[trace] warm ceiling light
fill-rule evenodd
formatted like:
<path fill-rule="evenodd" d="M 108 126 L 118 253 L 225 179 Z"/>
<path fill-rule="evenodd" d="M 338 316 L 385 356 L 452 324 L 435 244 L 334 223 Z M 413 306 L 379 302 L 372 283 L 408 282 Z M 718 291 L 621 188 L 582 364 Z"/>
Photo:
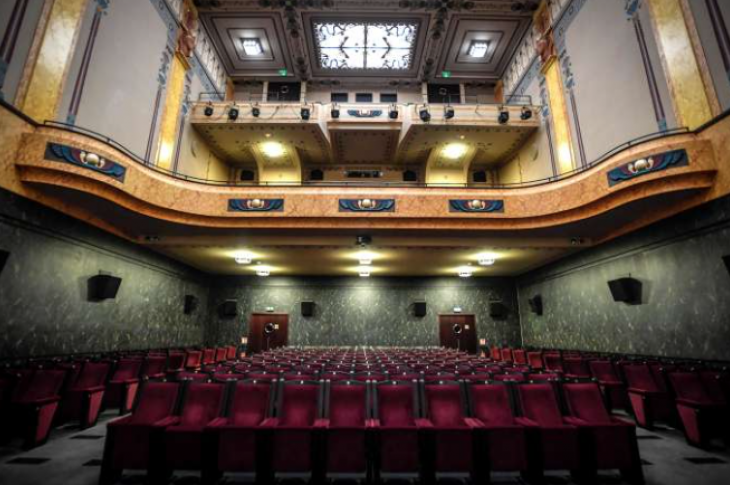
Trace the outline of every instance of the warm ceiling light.
<path fill-rule="evenodd" d="M 273 158 L 277 158 L 283 156 L 286 152 L 285 148 L 280 142 L 265 142 L 260 145 L 261 151 L 268 157 Z"/>
<path fill-rule="evenodd" d="M 445 157 L 449 159 L 455 160 L 460 158 L 466 154 L 468 148 L 465 144 L 457 143 L 450 143 L 443 148 L 441 153 Z"/>
<path fill-rule="evenodd" d="M 463 278 L 467 278 L 472 276 L 473 272 L 473 268 L 469 265 L 465 266 L 463 266 L 458 269 L 458 276 Z"/>
<path fill-rule="evenodd" d="M 489 266 L 493 265 L 496 261 L 496 256 L 493 254 L 483 254 L 478 256 L 478 264 L 481 266 Z"/>
<path fill-rule="evenodd" d="M 265 277 L 269 276 L 271 271 L 271 267 L 266 265 L 262 265 L 260 264 L 256 266 L 256 274 L 261 277 Z"/>
<path fill-rule="evenodd" d="M 244 52 L 247 56 L 258 56 L 263 54 L 263 46 L 258 38 L 242 38 L 242 45 Z"/>
<path fill-rule="evenodd" d="M 356 252 L 355 256 L 358 260 L 361 266 L 367 266 L 371 265 L 373 260 L 377 256 L 375 253 L 368 251 L 361 251 L 357 253 Z"/>
<path fill-rule="evenodd" d="M 370 276 L 372 271 L 372 267 L 368 266 L 360 266 L 362 267 L 358 267 L 358 273 L 360 277 L 368 277 Z"/>
<path fill-rule="evenodd" d="M 234 254 L 234 259 L 237 264 L 246 265 L 251 264 L 254 258 L 253 254 L 247 251 L 242 251 Z"/>
<path fill-rule="evenodd" d="M 489 46 L 489 41 L 472 41 L 470 46 L 468 52 L 469 57 L 478 58 L 483 58 L 486 56 Z"/>

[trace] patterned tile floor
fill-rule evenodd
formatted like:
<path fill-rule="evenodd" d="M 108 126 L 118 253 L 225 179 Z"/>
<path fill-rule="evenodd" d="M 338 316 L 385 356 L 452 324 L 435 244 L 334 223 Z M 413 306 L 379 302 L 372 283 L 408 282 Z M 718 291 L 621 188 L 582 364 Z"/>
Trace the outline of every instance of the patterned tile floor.
<path fill-rule="evenodd" d="M 55 430 L 52 439 L 44 446 L 25 452 L 21 451 L 15 444 L 0 448 L 0 485 L 97 485 L 99 468 L 104 442 L 105 429 L 104 422 L 115 417 L 114 413 L 106 412 L 96 427 L 81 431 L 71 426 Z M 662 428 L 652 431 L 638 429 L 641 456 L 645 463 L 644 469 L 647 485 L 730 485 L 730 450 L 720 447 L 707 451 L 688 446 L 681 432 L 670 428 Z M 494 474 L 492 482 L 498 485 L 524 484 L 516 474 Z M 192 485 L 200 483 L 195 474 L 176 473 L 170 483 L 176 485 Z M 596 485 L 618 485 L 622 483 L 617 473 L 606 472 L 599 475 Z M 572 480 L 564 473 L 549 473 L 546 481 L 548 485 L 570 485 Z M 130 474 L 124 476 L 119 483 L 123 485 L 140 485 L 144 483 L 144 475 Z M 233 475 L 225 477 L 222 483 L 229 485 L 251 483 L 250 477 Z M 440 483 L 463 483 L 458 480 L 448 479 Z M 348 484 L 356 482 L 350 480 L 341 480 L 336 483 Z M 293 484 L 303 482 L 292 480 L 287 482 Z M 401 480 L 392 483 L 411 483 Z"/>

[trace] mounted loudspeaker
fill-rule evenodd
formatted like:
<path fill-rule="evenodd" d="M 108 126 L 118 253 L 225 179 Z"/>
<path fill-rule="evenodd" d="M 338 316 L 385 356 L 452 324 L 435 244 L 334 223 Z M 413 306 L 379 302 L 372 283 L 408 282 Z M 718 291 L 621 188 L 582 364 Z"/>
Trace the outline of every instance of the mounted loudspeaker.
<path fill-rule="evenodd" d="M 535 295 L 534 297 L 528 300 L 531 312 L 537 315 L 543 315 L 543 303 L 541 295 Z"/>
<path fill-rule="evenodd" d="M 414 302 L 413 306 L 414 310 L 414 316 L 421 318 L 426 316 L 427 312 L 427 305 L 426 301 L 416 301 L 418 302 Z"/>
<path fill-rule="evenodd" d="M 417 182 L 418 177 L 416 172 L 412 170 L 405 170 L 403 173 L 403 181 L 406 182 Z"/>
<path fill-rule="evenodd" d="M 315 181 L 322 181 L 324 178 L 324 174 L 322 170 L 318 169 L 314 169 L 310 171 L 310 180 Z"/>
<path fill-rule="evenodd" d="M 188 315 L 194 313 L 198 306 L 198 298 L 194 295 L 185 295 L 184 302 L 184 314 Z"/>
<path fill-rule="evenodd" d="M 302 301 L 301 304 L 301 315 L 304 317 L 312 317 L 314 313 L 314 309 L 315 303 L 312 301 Z"/>
<path fill-rule="evenodd" d="M 122 278 L 101 274 L 89 278 L 88 283 L 88 299 L 91 301 L 101 301 L 107 299 L 115 299 L 122 281 Z"/>
<path fill-rule="evenodd" d="M 619 302 L 623 302 L 630 305 L 638 305 L 642 303 L 642 282 L 636 279 L 628 277 L 609 281 L 608 284 L 614 301 Z"/>
<path fill-rule="evenodd" d="M 237 316 L 237 300 L 226 300 L 220 305 L 219 310 L 219 316 L 222 318 L 231 318 Z"/>
<path fill-rule="evenodd" d="M 509 311 L 507 306 L 501 302 L 491 302 L 489 305 L 489 315 L 496 319 L 503 319 L 507 317 Z"/>

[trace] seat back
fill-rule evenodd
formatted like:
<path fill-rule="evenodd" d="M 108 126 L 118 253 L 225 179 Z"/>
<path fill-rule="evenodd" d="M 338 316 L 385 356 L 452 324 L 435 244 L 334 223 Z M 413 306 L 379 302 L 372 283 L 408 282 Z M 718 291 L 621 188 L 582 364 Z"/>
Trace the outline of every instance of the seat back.
<path fill-rule="evenodd" d="M 501 352 L 501 360 L 505 362 L 513 362 L 513 352 L 511 348 L 503 348 Z"/>
<path fill-rule="evenodd" d="M 669 379 L 678 398 L 707 403 L 713 401 L 702 382 L 699 375 L 693 372 L 673 372 L 669 374 Z"/>
<path fill-rule="evenodd" d="M 415 425 L 415 419 L 418 411 L 416 399 L 415 384 L 400 382 L 383 382 L 376 385 L 376 417 L 380 420 L 380 424 L 385 427 L 408 426 Z"/>
<path fill-rule="evenodd" d="M 500 384 L 472 384 L 469 389 L 471 401 L 472 416 L 478 419 L 488 426 L 495 426 L 510 425 L 514 424 L 514 415 L 510 400 L 508 385 Z"/>
<path fill-rule="evenodd" d="M 232 424 L 239 426 L 255 426 L 261 423 L 265 419 L 270 416 L 272 408 L 271 402 L 272 392 L 272 384 L 270 383 L 251 381 L 240 381 L 236 384 L 233 400 L 229 414 L 229 418 Z"/>
<path fill-rule="evenodd" d="M 603 400 L 600 389 L 596 383 L 572 383 L 563 385 L 563 391 L 570 414 L 578 418 L 593 424 L 608 424 L 612 422 Z"/>
<path fill-rule="evenodd" d="M 538 351 L 527 352 L 528 363 L 532 369 L 538 370 L 543 369 L 544 366 L 542 356 L 542 352 Z"/>
<path fill-rule="evenodd" d="M 222 362 L 226 360 L 227 356 L 227 349 L 224 347 L 219 347 L 221 348 L 216 348 L 215 353 L 215 362 Z"/>
<path fill-rule="evenodd" d="M 151 424 L 166 417 L 173 415 L 177 401 L 180 387 L 180 384 L 168 382 L 148 382 L 142 389 L 137 405 L 133 412 L 131 421 L 137 424 Z"/>
<path fill-rule="evenodd" d="M 363 426 L 368 416 L 368 399 L 367 386 L 359 382 L 354 382 L 340 381 L 339 383 L 331 384 L 329 388 L 327 413 L 331 426 L 337 427 L 356 426 Z"/>
<path fill-rule="evenodd" d="M 321 398 L 321 387 L 319 383 L 313 382 L 303 381 L 301 382 L 280 382 L 280 401 L 277 410 L 277 416 L 280 420 L 280 424 L 286 426 L 312 426 L 319 415 L 319 409 Z"/>
<path fill-rule="evenodd" d="M 590 369 L 593 376 L 600 381 L 609 382 L 620 382 L 619 376 L 616 372 L 612 362 L 608 361 L 591 361 L 589 364 Z"/>
<path fill-rule="evenodd" d="M 526 351 L 523 349 L 516 349 L 513 351 L 514 363 L 519 364 L 527 364 L 527 358 Z"/>
<path fill-rule="evenodd" d="M 123 380 L 138 378 L 143 361 L 139 360 L 120 360 L 117 365 L 112 380 Z"/>
<path fill-rule="evenodd" d="M 648 366 L 644 364 L 627 365 L 623 367 L 624 374 L 626 378 L 629 387 L 654 392 L 658 392 L 660 391 Z"/>
<path fill-rule="evenodd" d="M 63 384 L 66 372 L 62 370 L 49 370 L 41 369 L 35 371 L 29 380 L 28 385 L 18 393 L 16 399 L 19 401 L 33 401 L 53 397 L 58 395 Z"/>
<path fill-rule="evenodd" d="M 108 363 L 103 363 L 85 362 L 81 371 L 77 378 L 73 388 L 80 389 L 85 389 L 104 385 L 110 366 Z"/>
<path fill-rule="evenodd" d="M 235 360 L 236 358 L 236 346 L 227 346 L 226 349 L 226 360 Z"/>
<path fill-rule="evenodd" d="M 590 377 L 591 374 L 586 361 L 581 358 L 567 358 L 563 360 L 563 365 L 565 372 L 573 376 L 582 377 Z"/>
<path fill-rule="evenodd" d="M 223 399 L 225 387 L 221 384 L 217 383 L 188 383 L 185 393 L 183 405 L 180 418 L 183 426 L 203 426 L 215 418 L 220 415 Z"/>
<path fill-rule="evenodd" d="M 186 351 L 185 366 L 187 368 L 195 368 L 200 367 L 202 359 L 202 351 Z"/>
<path fill-rule="evenodd" d="M 549 371 L 562 371 L 564 370 L 562 358 L 559 354 L 545 354 L 544 357 L 545 369 Z"/>
<path fill-rule="evenodd" d="M 461 387 L 457 382 L 452 383 L 438 384 L 428 384 L 424 386 L 424 405 L 426 417 L 437 427 L 444 427 L 459 426 L 464 424 L 463 420 L 466 416 L 466 408 Z"/>
<path fill-rule="evenodd" d="M 186 354 L 182 353 L 170 353 L 168 360 L 168 370 L 178 370 L 183 369 L 186 361 Z"/>
<path fill-rule="evenodd" d="M 142 376 L 147 377 L 152 375 L 156 375 L 164 372 L 165 366 L 165 357 L 156 357 L 150 356 L 145 359 L 144 364 L 142 370 Z"/>
<path fill-rule="evenodd" d="M 563 421 L 556 396 L 552 385 L 548 384 L 524 384 L 517 387 L 522 411 L 524 416 L 541 425 L 546 426 L 562 425 Z"/>
<path fill-rule="evenodd" d="M 202 363 L 207 364 L 214 363 L 215 361 L 215 356 L 216 350 L 212 348 L 205 348 L 207 349 L 203 349 L 202 356 Z"/>

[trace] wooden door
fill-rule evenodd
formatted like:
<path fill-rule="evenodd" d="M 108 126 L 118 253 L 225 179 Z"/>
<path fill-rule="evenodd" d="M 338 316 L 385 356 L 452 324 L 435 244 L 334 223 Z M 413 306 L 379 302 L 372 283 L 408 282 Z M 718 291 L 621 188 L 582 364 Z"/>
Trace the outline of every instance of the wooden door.
<path fill-rule="evenodd" d="M 247 349 L 248 353 L 254 353 L 288 345 L 288 314 L 276 313 L 255 313 L 251 315 L 249 323 L 249 333 Z"/>
<path fill-rule="evenodd" d="M 477 351 L 477 339 L 475 319 L 475 315 L 459 314 L 451 314 L 447 315 L 439 315 L 439 330 L 441 347 L 453 348 L 466 351 L 475 354 Z"/>

